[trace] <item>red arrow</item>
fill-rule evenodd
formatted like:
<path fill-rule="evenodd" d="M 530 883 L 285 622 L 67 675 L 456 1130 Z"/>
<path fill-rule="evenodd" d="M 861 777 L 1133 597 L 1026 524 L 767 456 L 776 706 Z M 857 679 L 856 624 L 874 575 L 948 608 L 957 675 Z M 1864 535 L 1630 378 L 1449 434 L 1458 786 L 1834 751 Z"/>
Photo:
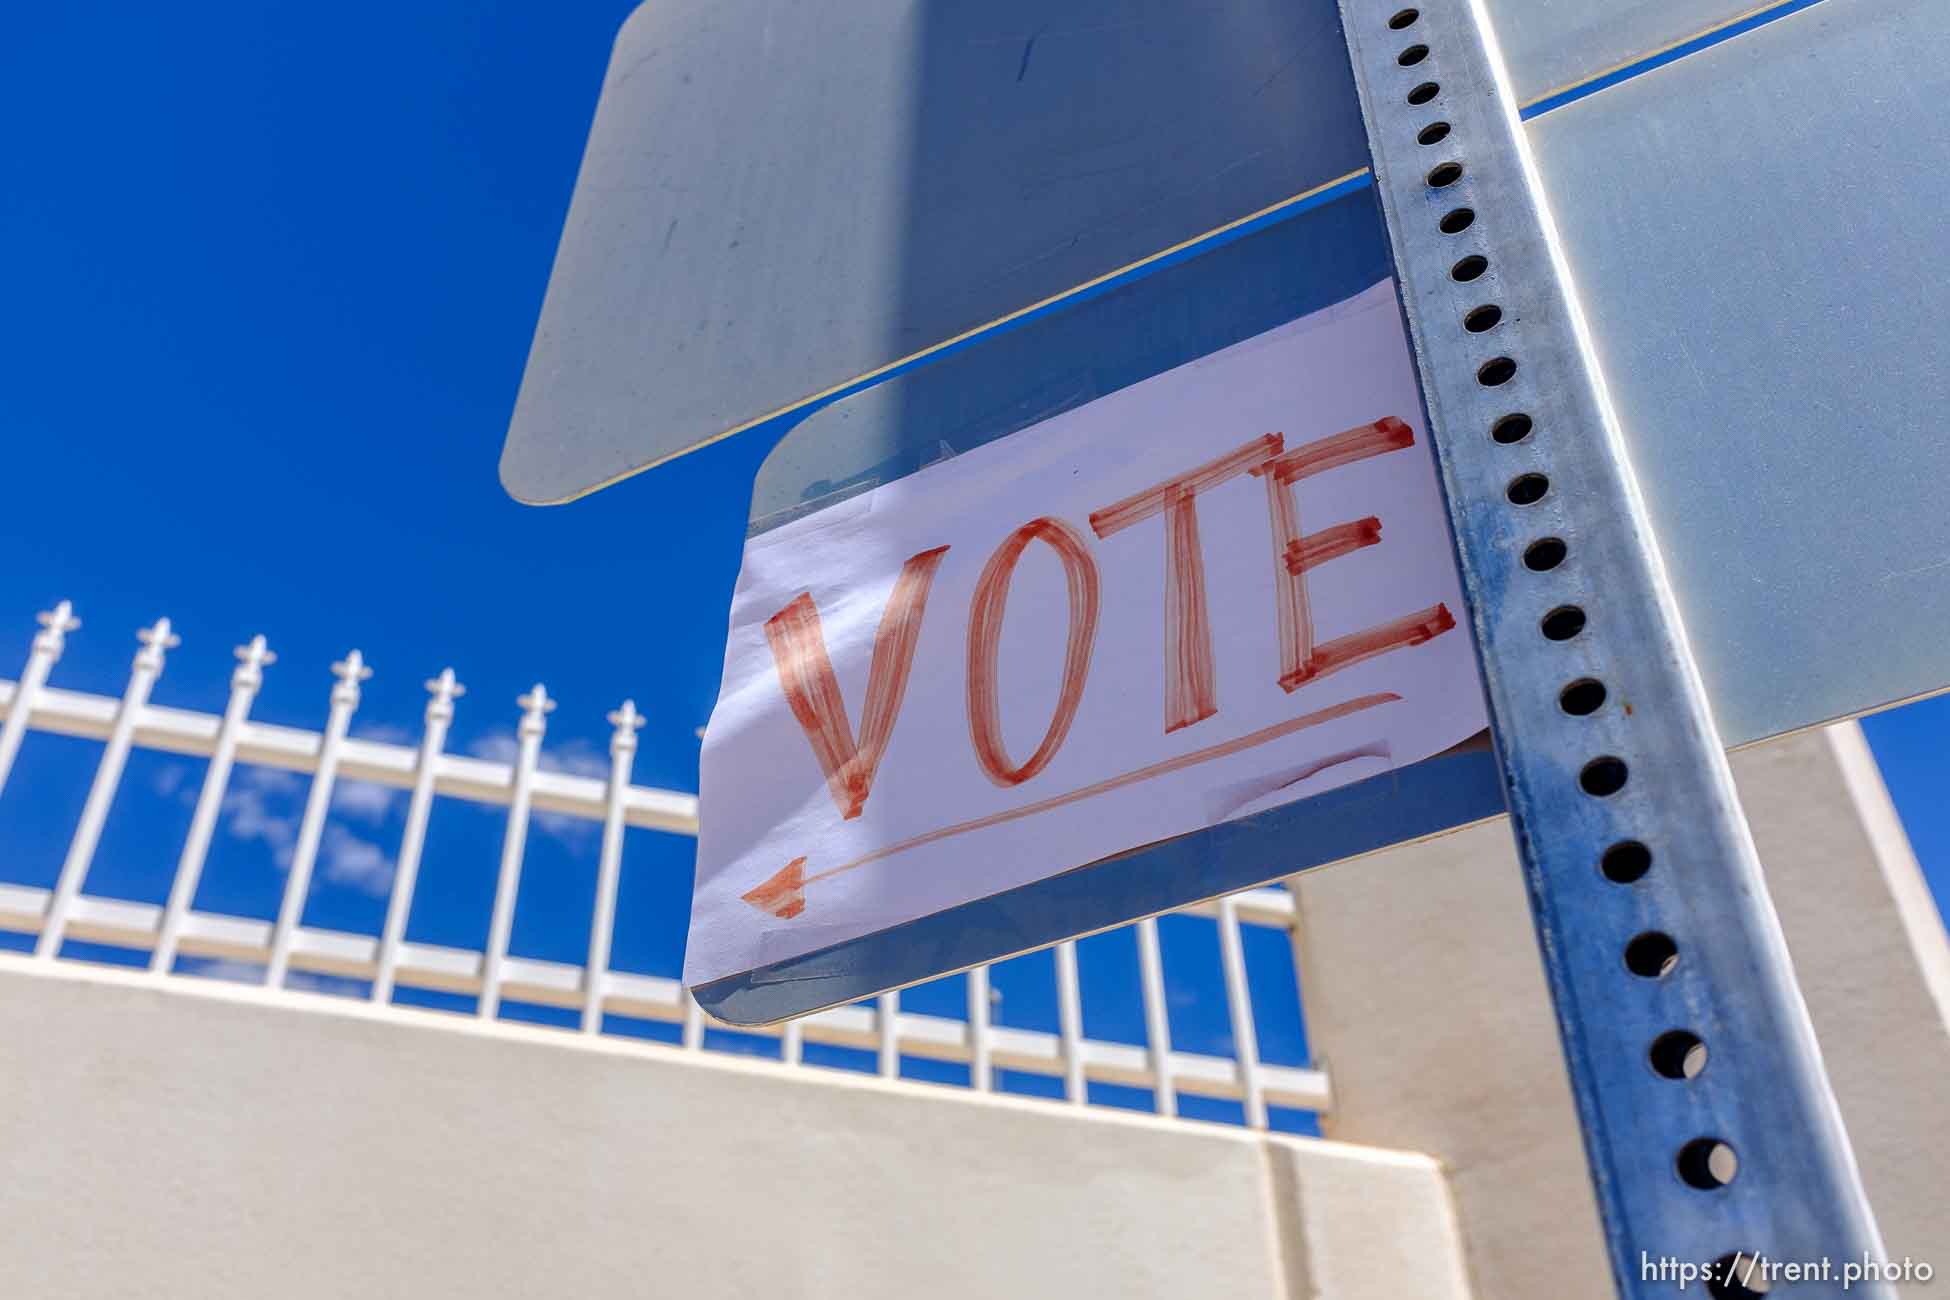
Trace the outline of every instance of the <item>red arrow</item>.
<path fill-rule="evenodd" d="M 794 859 L 778 872 L 764 882 L 742 895 L 741 899 L 782 919 L 791 919 L 801 914 L 806 907 L 804 865 L 806 860 L 803 856 Z"/>
<path fill-rule="evenodd" d="M 942 839 L 1022 818 L 1264 744 L 1286 735 L 1380 705 L 1402 700 L 1394 692 L 1376 692 L 1345 701 L 1210 747 L 1150 765 L 1071 791 L 1016 808 L 936 829 L 878 849 L 853 860 L 806 876 L 804 855 L 793 859 L 774 875 L 741 896 L 742 901 L 782 919 L 794 919 L 805 911 L 807 885 Z M 1290 780 L 1295 782 L 1352 759 L 1372 756 L 1372 748 L 1363 747 L 1327 756 Z M 1436 607 L 1446 621 L 1431 636 L 1455 626 L 1445 607 Z"/>

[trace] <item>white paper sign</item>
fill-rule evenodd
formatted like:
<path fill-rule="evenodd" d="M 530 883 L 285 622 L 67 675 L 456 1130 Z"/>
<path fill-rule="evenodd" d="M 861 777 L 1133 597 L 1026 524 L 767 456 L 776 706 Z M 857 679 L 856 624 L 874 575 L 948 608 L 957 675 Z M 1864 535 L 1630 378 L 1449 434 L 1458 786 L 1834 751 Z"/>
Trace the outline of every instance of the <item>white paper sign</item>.
<path fill-rule="evenodd" d="M 1448 534 L 1392 284 L 1384 282 L 1351 299 L 771 531 L 749 542 L 733 605 L 723 684 L 703 745 L 699 861 L 685 977 L 691 986 L 777 962 L 1430 756 L 1487 725 Z"/>

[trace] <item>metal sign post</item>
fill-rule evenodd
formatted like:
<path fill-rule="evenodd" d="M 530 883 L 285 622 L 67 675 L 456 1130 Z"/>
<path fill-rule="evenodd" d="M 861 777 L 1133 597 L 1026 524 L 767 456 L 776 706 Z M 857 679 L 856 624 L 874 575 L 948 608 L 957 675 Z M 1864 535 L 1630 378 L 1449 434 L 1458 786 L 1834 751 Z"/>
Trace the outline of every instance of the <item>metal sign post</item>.
<path fill-rule="evenodd" d="M 1604 390 L 1480 0 L 1424 0 L 1419 8 L 1345 0 L 1343 14 L 1481 655 L 1500 765 L 1621 1295 L 1672 1295 L 1660 1257 L 1718 1264 L 1712 1295 L 1760 1294 L 1741 1277 L 1751 1260 L 1881 1259 L 1881 1247 L 1723 753 Z M 1800 1285 L 1796 1295 L 1841 1295 L 1840 1279 Z"/>

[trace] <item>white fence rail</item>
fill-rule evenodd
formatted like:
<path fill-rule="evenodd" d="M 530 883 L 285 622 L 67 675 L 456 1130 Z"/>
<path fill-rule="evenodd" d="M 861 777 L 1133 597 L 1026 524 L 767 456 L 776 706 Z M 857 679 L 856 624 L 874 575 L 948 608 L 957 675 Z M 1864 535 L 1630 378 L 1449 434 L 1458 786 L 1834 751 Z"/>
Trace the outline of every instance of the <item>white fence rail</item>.
<path fill-rule="evenodd" d="M 166 619 L 143 631 L 128 683 L 119 699 L 49 687 L 47 680 L 77 622 L 65 601 L 45 614 L 18 682 L 0 682 L 0 790 L 4 790 L 28 729 L 103 741 L 101 758 L 53 889 L 0 882 L 0 929 L 33 936 L 35 958 L 53 961 L 69 940 L 147 952 L 150 971 L 167 978 L 181 955 L 262 965 L 266 984 L 282 988 L 291 970 L 370 982 L 372 1000 L 389 1005 L 398 986 L 473 996 L 482 1018 L 496 1018 L 504 1000 L 579 1010 L 582 1032 L 602 1032 L 604 1013 L 681 1025 L 681 1047 L 701 1051 L 708 1019 L 676 980 L 609 969 L 626 826 L 695 835 L 696 799 L 690 795 L 631 784 L 640 717 L 629 700 L 612 713 L 608 779 L 542 770 L 539 760 L 552 701 L 539 683 L 521 699 L 515 762 L 507 764 L 444 751 L 461 686 L 450 668 L 431 680 L 421 741 L 410 747 L 347 735 L 369 669 L 356 649 L 336 665 L 323 734 L 248 719 L 272 655 L 261 636 L 238 649 L 226 708 L 220 716 L 152 705 L 148 698 L 178 640 Z M 1235 1059 L 1172 1050 L 1157 923 L 1142 921 L 1136 929 L 1146 1045 L 1085 1039 L 1074 943 L 1056 949 L 1057 1034 L 991 1024 L 988 968 L 969 971 L 967 1020 L 901 1011 L 899 994 L 827 1011 L 757 1035 L 779 1037 L 781 1061 L 797 1066 L 807 1041 L 872 1051 L 881 1076 L 897 1077 L 903 1056 L 967 1064 L 974 1089 L 994 1090 L 997 1069 L 1060 1077 L 1068 1101 L 1085 1103 L 1088 1081 L 1150 1089 L 1159 1113 L 1176 1114 L 1179 1093 L 1238 1100 L 1249 1126 L 1266 1127 L 1268 1105 L 1323 1111 L 1331 1100 L 1324 1073 L 1261 1063 L 1240 926 L 1293 929 L 1292 897 L 1282 890 L 1259 888 L 1189 911 L 1216 919 Z M 196 911 L 192 906 L 235 762 L 286 769 L 312 778 L 275 921 Z M 135 747 L 209 759 L 163 905 L 87 896 L 83 889 L 130 752 Z M 377 936 L 303 926 L 302 915 L 337 781 L 367 781 L 411 792 L 383 926 Z M 509 808 L 488 935 L 483 952 L 409 942 L 405 936 L 434 799 L 438 796 Z M 537 811 L 584 819 L 602 827 L 594 913 L 586 965 L 521 958 L 508 952 L 530 818 Z"/>

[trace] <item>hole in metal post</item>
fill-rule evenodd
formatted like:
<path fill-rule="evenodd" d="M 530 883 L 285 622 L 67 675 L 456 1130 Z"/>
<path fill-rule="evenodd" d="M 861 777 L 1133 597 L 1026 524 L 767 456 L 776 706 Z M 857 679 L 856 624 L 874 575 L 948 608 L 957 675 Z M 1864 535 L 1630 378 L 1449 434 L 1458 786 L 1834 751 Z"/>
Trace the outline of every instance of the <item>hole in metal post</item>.
<path fill-rule="evenodd" d="M 1421 44 L 1416 44 L 1408 47 L 1399 54 L 1397 60 L 1400 65 L 1406 67 L 1418 64 L 1425 60 L 1430 52 L 1428 46 Z"/>
<path fill-rule="evenodd" d="M 1491 435 L 1494 441 L 1506 445 L 1520 442 L 1529 435 L 1533 427 L 1531 417 L 1523 413 L 1514 413 L 1501 418 L 1492 426 Z"/>
<path fill-rule="evenodd" d="M 1524 552 L 1523 561 L 1526 567 L 1537 572 L 1545 572 L 1555 568 L 1567 557 L 1567 547 L 1561 539 L 1549 536 L 1532 543 Z"/>
<path fill-rule="evenodd" d="M 1679 1151 L 1675 1163 L 1678 1174 L 1688 1185 L 1701 1190 L 1714 1190 L 1730 1184 L 1738 1173 L 1738 1158 L 1732 1147 L 1720 1138 L 1702 1137 L 1688 1142 Z"/>
<path fill-rule="evenodd" d="M 1452 278 L 1459 282 L 1470 282 L 1480 277 L 1488 268 L 1487 259 L 1479 255 L 1472 254 L 1461 259 L 1453 266 L 1451 272 Z"/>
<path fill-rule="evenodd" d="M 1582 678 L 1568 684 L 1560 694 L 1560 706 L 1568 714 L 1575 716 L 1588 716 L 1602 706 L 1607 696 L 1606 687 L 1599 681 L 1592 678 Z"/>
<path fill-rule="evenodd" d="M 1679 958 L 1676 942 L 1669 935 L 1659 931 L 1647 931 L 1636 936 L 1626 944 L 1624 960 L 1628 970 L 1642 978 L 1658 978 L 1668 973 L 1677 965 Z"/>
<path fill-rule="evenodd" d="M 1546 638 L 1555 641 L 1566 641 L 1578 635 L 1586 625 L 1586 615 L 1581 608 L 1574 606 L 1564 606 L 1553 610 L 1545 616 L 1541 623 L 1541 629 Z"/>
<path fill-rule="evenodd" d="M 1413 8 L 1405 8 L 1394 14 L 1388 21 L 1388 27 L 1393 30 L 1402 30 L 1414 24 L 1419 19 L 1419 11 Z"/>
<path fill-rule="evenodd" d="M 1460 180 L 1465 172 L 1461 163 L 1451 161 L 1439 164 L 1427 173 L 1426 182 L 1432 188 L 1444 188 Z"/>
<path fill-rule="evenodd" d="M 1478 377 L 1479 383 L 1486 387 L 1495 387 L 1507 383 L 1517 373 L 1517 363 L 1510 357 L 1498 357 L 1492 359 L 1479 368 Z"/>
<path fill-rule="evenodd" d="M 1549 481 L 1546 476 L 1536 473 L 1526 473 L 1513 480 L 1506 489 L 1506 497 L 1513 504 L 1520 506 L 1531 505 L 1542 499 L 1548 491 Z"/>
<path fill-rule="evenodd" d="M 1628 772 L 1626 764 L 1615 756 L 1603 756 L 1587 763 L 1580 773 L 1580 786 L 1586 793 L 1596 797 L 1605 797 L 1616 793 L 1626 785 Z"/>
<path fill-rule="evenodd" d="M 1473 309 L 1464 316 L 1465 329 L 1473 333 L 1483 333 L 1493 328 L 1500 323 L 1503 314 L 1501 308 L 1494 304 L 1487 304 Z"/>
<path fill-rule="evenodd" d="M 1464 207 L 1454 209 L 1443 215 L 1439 221 L 1439 229 L 1445 234 L 1456 234 L 1465 230 L 1473 223 L 1475 215 L 1472 209 Z"/>
<path fill-rule="evenodd" d="M 1600 865 L 1602 873 L 1612 882 L 1622 884 L 1635 882 L 1646 875 L 1652 864 L 1652 853 L 1641 841 L 1627 840 L 1614 845 L 1603 853 Z"/>
<path fill-rule="evenodd" d="M 1445 121 L 1437 121 L 1422 129 L 1417 138 L 1419 143 L 1425 146 L 1436 144 L 1448 137 L 1451 131 L 1451 125 Z"/>
<path fill-rule="evenodd" d="M 1435 98 L 1440 89 L 1439 83 L 1430 81 L 1422 83 L 1411 89 L 1406 96 L 1408 104 L 1419 106 L 1426 104 Z"/>
<path fill-rule="evenodd" d="M 1708 1058 L 1708 1051 L 1703 1041 L 1694 1033 L 1684 1030 L 1672 1030 L 1661 1035 L 1651 1044 L 1648 1054 L 1649 1061 L 1654 1071 L 1664 1078 L 1683 1081 L 1697 1077 L 1705 1068 Z"/>

